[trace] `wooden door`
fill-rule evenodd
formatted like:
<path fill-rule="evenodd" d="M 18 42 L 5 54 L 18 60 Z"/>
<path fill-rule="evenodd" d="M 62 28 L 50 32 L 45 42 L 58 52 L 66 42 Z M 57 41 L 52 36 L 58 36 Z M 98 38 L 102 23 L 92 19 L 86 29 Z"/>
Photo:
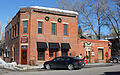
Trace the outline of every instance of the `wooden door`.
<path fill-rule="evenodd" d="M 21 55 L 21 64 L 27 64 L 27 46 L 22 46 Z"/>

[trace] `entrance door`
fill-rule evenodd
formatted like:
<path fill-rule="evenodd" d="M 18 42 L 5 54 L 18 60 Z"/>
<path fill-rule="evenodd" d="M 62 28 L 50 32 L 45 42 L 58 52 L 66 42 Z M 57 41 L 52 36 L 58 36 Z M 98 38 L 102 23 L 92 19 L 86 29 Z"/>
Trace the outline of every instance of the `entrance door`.
<path fill-rule="evenodd" d="M 86 54 L 87 60 L 90 64 L 91 60 L 91 52 L 89 51 L 87 52 L 86 50 Z"/>
<path fill-rule="evenodd" d="M 91 55 L 90 51 L 88 51 L 89 53 L 89 64 L 91 61 Z"/>
<path fill-rule="evenodd" d="M 21 53 L 21 64 L 27 64 L 27 46 L 22 46 L 21 50 L 22 48 Z"/>

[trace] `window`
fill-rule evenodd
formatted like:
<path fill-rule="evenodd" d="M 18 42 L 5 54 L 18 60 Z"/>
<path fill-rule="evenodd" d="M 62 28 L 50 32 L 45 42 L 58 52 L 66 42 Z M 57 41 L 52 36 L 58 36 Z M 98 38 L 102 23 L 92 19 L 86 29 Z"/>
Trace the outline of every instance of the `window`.
<path fill-rule="evenodd" d="M 0 56 L 2 56 L 2 50 L 0 50 Z"/>
<path fill-rule="evenodd" d="M 100 60 L 104 60 L 104 56 L 103 49 L 98 49 L 98 59 Z"/>
<path fill-rule="evenodd" d="M 23 29 L 23 33 L 27 33 L 27 27 L 28 21 L 24 21 Z"/>
<path fill-rule="evenodd" d="M 68 56 L 68 51 L 62 51 L 62 56 Z"/>
<path fill-rule="evenodd" d="M 11 38 L 11 28 L 10 30 L 10 40 Z"/>
<path fill-rule="evenodd" d="M 14 26 L 12 27 L 13 29 L 13 35 L 12 33 L 14 39 Z"/>
<path fill-rule="evenodd" d="M 52 23 L 52 34 L 55 35 L 56 33 L 56 24 L 54 23 Z"/>
<path fill-rule="evenodd" d="M 67 30 L 67 24 L 64 24 L 64 35 L 68 35 Z"/>
<path fill-rule="evenodd" d="M 42 33 L 42 22 L 38 22 L 38 33 Z"/>
<path fill-rule="evenodd" d="M 7 39 L 9 39 L 9 31 L 7 31 Z"/>
<path fill-rule="evenodd" d="M 19 21 L 18 23 L 18 36 L 19 34 Z"/>
<path fill-rule="evenodd" d="M 53 51 L 50 50 L 49 53 L 49 57 L 53 57 Z"/>
<path fill-rule="evenodd" d="M 54 59 L 52 60 L 54 61 L 61 61 L 62 58 L 58 57 Z"/>
<path fill-rule="evenodd" d="M 27 50 L 27 46 L 24 45 L 20 48 L 23 50 Z"/>
<path fill-rule="evenodd" d="M 38 60 L 45 60 L 45 51 L 43 50 L 39 50 L 38 53 Z"/>
<path fill-rule="evenodd" d="M 16 36 L 16 23 L 15 25 L 15 38 Z"/>

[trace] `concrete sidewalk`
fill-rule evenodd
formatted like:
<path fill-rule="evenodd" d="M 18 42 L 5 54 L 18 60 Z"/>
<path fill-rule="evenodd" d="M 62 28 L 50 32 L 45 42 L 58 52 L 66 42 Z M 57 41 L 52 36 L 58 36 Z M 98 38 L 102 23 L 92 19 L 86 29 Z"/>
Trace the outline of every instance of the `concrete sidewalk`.
<path fill-rule="evenodd" d="M 28 71 L 31 70 L 29 71 L 34 70 L 32 71 L 37 70 L 41 71 L 46 70 L 42 68 L 44 68 L 43 65 L 44 64 L 39 64 L 38 66 L 34 66 L 26 65 L 19 65 L 15 66 L 15 70 L 18 71 Z M 84 68 L 88 68 L 99 67 L 103 67 L 112 66 L 114 64 L 110 63 L 88 63 L 90 64 L 86 64 Z"/>
<path fill-rule="evenodd" d="M 90 64 L 86 64 L 85 67 L 86 68 L 98 67 L 102 67 L 111 66 L 114 64 L 112 63 L 88 63 Z"/>
<path fill-rule="evenodd" d="M 43 68 L 43 64 L 40 64 L 36 66 L 24 65 L 17 65 L 15 68 L 16 70 L 21 71 L 27 70 L 31 70 L 34 69 L 32 70 L 38 69 L 42 69 Z"/>

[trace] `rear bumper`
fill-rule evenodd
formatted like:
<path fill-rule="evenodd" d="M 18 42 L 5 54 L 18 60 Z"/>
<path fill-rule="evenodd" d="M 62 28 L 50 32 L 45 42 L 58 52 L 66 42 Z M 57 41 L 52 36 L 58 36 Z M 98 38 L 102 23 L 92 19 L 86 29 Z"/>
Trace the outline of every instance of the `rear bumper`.
<path fill-rule="evenodd" d="M 82 64 L 81 64 L 77 63 L 79 64 L 74 64 L 74 68 L 82 68 Z"/>

